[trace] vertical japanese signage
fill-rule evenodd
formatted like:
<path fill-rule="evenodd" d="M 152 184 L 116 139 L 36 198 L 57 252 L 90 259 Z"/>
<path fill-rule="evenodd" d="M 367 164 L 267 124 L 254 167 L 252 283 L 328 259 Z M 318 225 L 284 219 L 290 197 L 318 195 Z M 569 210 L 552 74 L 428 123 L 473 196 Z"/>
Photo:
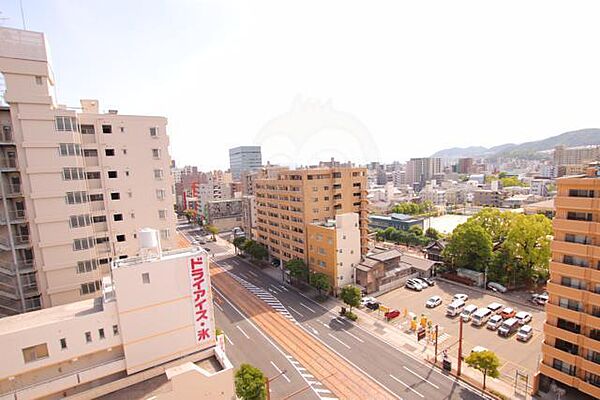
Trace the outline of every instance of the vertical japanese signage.
<path fill-rule="evenodd" d="M 214 332 L 213 326 L 212 305 L 210 302 L 209 267 L 208 263 L 203 254 L 198 256 L 189 258 L 188 264 L 190 279 L 192 298 L 194 325 L 196 341 L 199 344 L 207 343 L 213 340 Z"/>

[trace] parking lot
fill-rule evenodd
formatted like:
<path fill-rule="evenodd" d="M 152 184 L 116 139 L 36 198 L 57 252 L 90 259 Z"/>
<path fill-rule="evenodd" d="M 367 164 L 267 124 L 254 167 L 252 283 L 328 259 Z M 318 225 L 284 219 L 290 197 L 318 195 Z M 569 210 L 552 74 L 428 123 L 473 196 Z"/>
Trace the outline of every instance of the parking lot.
<path fill-rule="evenodd" d="M 536 370 L 543 337 L 542 326 L 545 319 L 545 313 L 541 308 L 533 306 L 525 306 L 498 298 L 491 292 L 484 293 L 447 282 L 436 281 L 436 285 L 417 292 L 402 287 L 378 297 L 378 302 L 393 309 L 397 309 L 401 311 L 405 308 L 418 316 L 424 314 L 433 321 L 434 325 L 438 324 L 441 343 L 439 347 L 440 351 L 447 348 L 449 353 L 456 354 L 458 343 L 459 317 L 450 318 L 445 315 L 447 305 L 451 302 L 453 296 L 458 293 L 463 293 L 469 295 L 466 305 L 473 304 L 479 307 L 484 307 L 491 303 L 495 302 L 511 307 L 517 311 L 528 311 L 532 316 L 532 321 L 528 324 L 533 327 L 534 332 L 533 336 L 529 341 L 524 343 L 517 340 L 515 335 L 505 338 L 498 335 L 496 331 L 489 330 L 485 326 L 477 327 L 465 322 L 463 328 L 463 355 L 468 355 L 473 347 L 482 346 L 496 353 L 501 361 L 501 372 L 505 380 L 514 379 L 516 369 L 528 373 L 531 380 Z M 439 295 L 443 300 L 442 304 L 433 309 L 424 307 L 426 302 L 433 295 Z M 391 324 L 398 324 L 402 323 L 402 318 L 398 318 Z"/>

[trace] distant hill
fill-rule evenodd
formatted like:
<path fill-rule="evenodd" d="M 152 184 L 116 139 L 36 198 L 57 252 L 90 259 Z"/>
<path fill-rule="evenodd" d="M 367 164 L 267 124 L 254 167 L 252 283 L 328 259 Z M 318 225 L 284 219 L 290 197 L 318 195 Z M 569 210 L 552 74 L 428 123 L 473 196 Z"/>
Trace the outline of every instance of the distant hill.
<path fill-rule="evenodd" d="M 488 148 L 480 146 L 472 146 L 464 148 L 452 148 L 441 150 L 432 155 L 432 157 L 452 158 L 465 157 L 492 157 L 502 155 L 524 155 L 552 149 L 558 145 L 564 145 L 568 147 L 572 147 L 590 145 L 600 145 L 600 129 L 592 128 L 568 132 L 555 136 L 546 139 L 518 144 L 505 144 Z"/>

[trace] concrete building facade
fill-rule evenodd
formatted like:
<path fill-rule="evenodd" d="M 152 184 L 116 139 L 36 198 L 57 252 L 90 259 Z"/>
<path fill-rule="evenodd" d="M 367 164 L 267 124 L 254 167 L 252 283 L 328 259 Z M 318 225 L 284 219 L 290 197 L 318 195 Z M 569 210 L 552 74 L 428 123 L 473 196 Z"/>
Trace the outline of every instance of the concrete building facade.
<path fill-rule="evenodd" d="M 242 173 L 252 171 L 261 168 L 262 164 L 261 146 L 239 146 L 229 150 L 230 165 L 230 169 L 232 176 L 235 181 L 240 181 Z"/>
<path fill-rule="evenodd" d="M 419 190 L 425 185 L 426 181 L 431 179 L 442 172 L 442 165 L 441 158 L 436 158 L 429 157 L 425 158 L 412 158 L 407 162 L 406 169 L 406 177 L 407 183 L 413 187 L 417 186 Z"/>
<path fill-rule="evenodd" d="M 0 285 L 0 315 L 4 316 L 99 296 L 102 275 L 108 274 L 109 260 L 136 255 L 139 250 L 135 234 L 140 226 L 154 226 L 162 232 L 164 248 L 174 248 L 175 225 L 174 202 L 165 118 L 119 115 L 115 110 L 100 114 L 97 100 L 82 100 L 80 112 L 56 104 L 52 96 L 54 83 L 43 34 L 0 27 L 0 71 L 4 77 L 6 88 L 4 96 L 7 106 L 0 108 L 2 135 L 0 142 Z"/>
<path fill-rule="evenodd" d="M 547 285 L 549 300 L 546 306 L 546 320 L 544 326 L 544 341 L 542 345 L 542 358 L 537 381 L 540 390 L 547 392 L 554 382 L 570 391 L 584 393 L 596 398 L 600 398 L 600 164 L 587 169 L 587 175 L 561 178 L 557 180 L 558 192 L 554 202 L 556 215 L 553 221 L 554 237 L 552 244 L 552 259 L 550 265 L 550 280 Z"/>

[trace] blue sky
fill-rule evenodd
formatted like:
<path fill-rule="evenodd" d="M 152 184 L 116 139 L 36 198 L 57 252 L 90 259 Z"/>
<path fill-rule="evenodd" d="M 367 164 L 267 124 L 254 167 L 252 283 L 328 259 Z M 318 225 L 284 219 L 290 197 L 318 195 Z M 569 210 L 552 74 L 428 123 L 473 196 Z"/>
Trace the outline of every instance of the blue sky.
<path fill-rule="evenodd" d="M 428 155 L 443 147 L 498 144 L 534 140 L 580 128 L 600 127 L 600 61 L 596 2 L 510 1 L 494 4 L 479 1 L 435 2 L 263 1 L 241 2 L 219 1 L 83 1 L 23 0 L 27 29 L 44 32 L 50 45 L 60 104 L 77 105 L 80 98 L 97 98 L 103 109 L 115 108 L 124 113 L 168 116 L 172 155 L 180 165 L 193 163 L 205 169 L 228 167 L 228 147 L 245 144 L 263 144 L 264 160 L 301 165 L 334 156 L 339 159 L 392 161 Z M 22 27 L 17 0 L 4 0 L 0 6 L 5 26 Z"/>

